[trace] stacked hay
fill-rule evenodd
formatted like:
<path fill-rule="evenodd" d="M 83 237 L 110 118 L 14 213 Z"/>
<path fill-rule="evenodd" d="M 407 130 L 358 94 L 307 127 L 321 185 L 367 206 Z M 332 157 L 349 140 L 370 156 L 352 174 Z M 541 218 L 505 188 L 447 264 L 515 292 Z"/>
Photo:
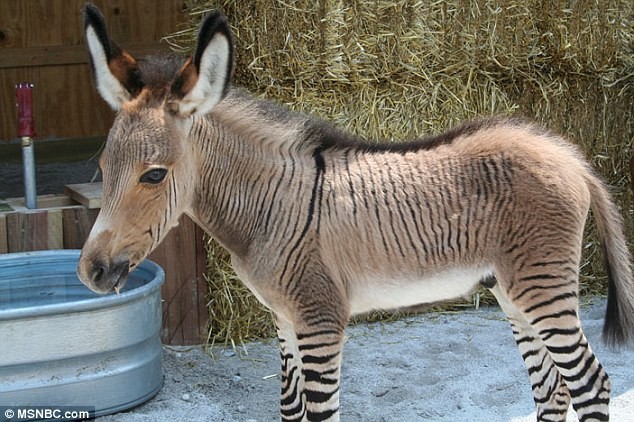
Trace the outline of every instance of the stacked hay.
<path fill-rule="evenodd" d="M 294 1 L 256 0 L 240 2 L 225 0 L 187 0 L 192 18 L 190 28 L 170 38 L 179 46 L 191 47 L 195 29 L 206 11 L 216 7 L 228 14 L 236 36 L 237 52 L 235 83 L 265 97 L 277 99 L 295 110 L 317 114 L 367 138 L 402 140 L 440 131 L 466 119 L 488 114 L 516 114 L 528 116 L 563 134 L 580 145 L 599 172 L 607 179 L 625 216 L 628 239 L 634 234 L 631 193 L 626 175 L 634 136 L 634 4 L 629 0 L 550 0 L 453 0 L 439 1 L 401 0 L 381 1 L 348 0 Z M 262 331 L 228 328 L 216 318 L 234 321 L 236 313 L 220 314 L 217 307 L 226 310 L 238 303 L 245 304 L 241 312 L 261 315 L 263 311 L 245 291 L 237 292 L 238 283 L 227 266 L 210 271 L 212 334 L 230 338 L 273 334 L 271 324 Z M 606 278 L 592 223 L 585 244 L 582 291 L 603 292 Z M 261 317 L 249 316 L 248 321 L 257 320 L 260 328 Z M 218 254 L 218 246 L 210 246 L 212 255 Z"/>

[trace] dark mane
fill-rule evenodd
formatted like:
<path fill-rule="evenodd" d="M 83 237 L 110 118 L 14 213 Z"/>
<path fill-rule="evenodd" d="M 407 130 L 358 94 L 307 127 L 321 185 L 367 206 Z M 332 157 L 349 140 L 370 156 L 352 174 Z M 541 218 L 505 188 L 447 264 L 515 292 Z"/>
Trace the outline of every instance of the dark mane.
<path fill-rule="evenodd" d="M 413 140 L 400 142 L 381 141 L 374 142 L 346 133 L 327 122 L 319 120 L 312 120 L 308 122 L 307 131 L 315 143 L 317 150 L 338 149 L 353 149 L 371 153 L 393 152 L 402 154 L 424 150 L 431 150 L 443 145 L 448 145 L 461 136 L 467 136 L 483 129 L 497 126 L 503 123 L 514 125 L 521 124 L 519 120 L 496 117 L 490 117 L 471 121 L 461 124 L 439 134 Z"/>
<path fill-rule="evenodd" d="M 175 54 L 158 54 L 144 57 L 138 61 L 139 68 L 141 75 L 141 80 L 145 88 L 149 88 L 153 91 L 162 89 L 169 86 L 175 78 L 177 74 L 184 62 L 183 58 Z"/>

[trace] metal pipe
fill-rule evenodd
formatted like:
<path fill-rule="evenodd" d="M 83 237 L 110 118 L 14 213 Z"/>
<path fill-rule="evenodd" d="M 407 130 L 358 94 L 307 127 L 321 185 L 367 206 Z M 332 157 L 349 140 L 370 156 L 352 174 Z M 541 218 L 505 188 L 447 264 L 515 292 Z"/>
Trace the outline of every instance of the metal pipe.
<path fill-rule="evenodd" d="M 36 184 L 35 173 L 34 144 L 32 138 L 28 137 L 22 137 L 22 151 L 24 180 L 25 208 L 32 209 L 37 208 Z"/>
<path fill-rule="evenodd" d="M 33 116 L 32 97 L 33 84 L 29 83 L 20 83 L 16 85 L 16 92 L 18 112 L 18 135 L 21 139 L 24 176 L 25 206 L 30 209 L 37 208 L 36 184 L 35 173 L 34 144 L 33 139 L 36 135 L 35 130 L 35 124 Z"/>

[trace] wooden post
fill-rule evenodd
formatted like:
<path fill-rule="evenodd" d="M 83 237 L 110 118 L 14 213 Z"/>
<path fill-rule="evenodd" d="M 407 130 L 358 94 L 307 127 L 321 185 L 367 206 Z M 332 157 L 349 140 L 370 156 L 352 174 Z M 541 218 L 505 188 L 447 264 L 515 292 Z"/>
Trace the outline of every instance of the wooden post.
<path fill-rule="evenodd" d="M 61 249 L 63 245 L 62 218 L 62 214 L 60 209 L 48 209 L 46 210 L 35 210 L 27 212 L 20 212 L 10 213 L 6 214 L 7 226 L 8 252 L 16 252 L 57 249 Z"/>
<path fill-rule="evenodd" d="M 95 221 L 99 211 L 99 209 L 88 209 L 82 206 L 63 208 L 63 249 L 80 249 L 85 242 Z"/>
<path fill-rule="evenodd" d="M 206 305 L 207 285 L 204 276 L 206 265 L 206 252 L 203 231 L 190 218 L 182 216 L 178 227 L 172 230 L 156 249 L 148 257 L 163 267 L 166 274 L 166 282 L 162 288 L 163 306 L 163 319 L 162 338 L 164 343 L 182 345 L 200 344 L 205 340 L 207 332 L 208 314 Z"/>
<path fill-rule="evenodd" d="M 8 253 L 8 239 L 7 234 L 6 215 L 2 213 L 0 213 L 0 254 L 7 253 Z"/>

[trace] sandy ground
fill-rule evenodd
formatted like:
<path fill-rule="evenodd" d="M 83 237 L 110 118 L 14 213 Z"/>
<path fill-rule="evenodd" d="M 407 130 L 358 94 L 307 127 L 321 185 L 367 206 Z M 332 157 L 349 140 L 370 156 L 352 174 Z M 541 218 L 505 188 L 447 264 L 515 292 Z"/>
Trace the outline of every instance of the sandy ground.
<path fill-rule="evenodd" d="M 507 321 L 497 308 L 485 308 L 457 313 L 430 313 L 395 322 L 366 324 L 348 327 L 342 372 L 341 421 L 443 421 L 450 422 L 535 421 L 535 416 L 529 381 Z M 211 358 L 199 348 L 165 348 L 164 359 L 165 385 L 156 397 L 145 404 L 126 412 L 98 418 L 98 422 L 133 421 L 278 421 L 279 362 L 276 340 L 250 343 L 235 351 L 230 348 L 215 347 Z M 611 351 L 600 340 L 605 301 L 595 298 L 581 308 L 583 326 L 592 347 L 612 379 L 612 421 L 634 421 L 634 350 Z M 569 415 L 568 421 L 578 421 L 574 414 Z"/>

